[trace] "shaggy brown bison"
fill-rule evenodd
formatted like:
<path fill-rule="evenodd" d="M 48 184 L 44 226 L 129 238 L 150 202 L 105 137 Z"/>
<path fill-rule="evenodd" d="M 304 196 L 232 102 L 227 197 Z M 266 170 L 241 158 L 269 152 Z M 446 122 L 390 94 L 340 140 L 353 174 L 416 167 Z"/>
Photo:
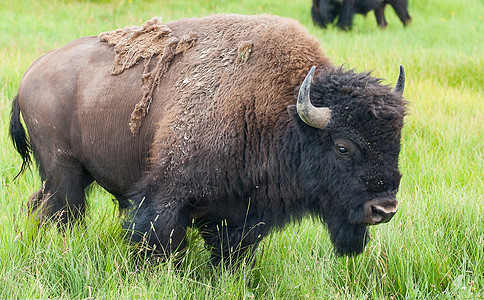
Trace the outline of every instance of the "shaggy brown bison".
<path fill-rule="evenodd" d="M 324 0 L 313 0 L 313 4 L 311 8 L 311 13 L 314 23 L 324 28 L 329 24 L 333 23 L 336 18 L 338 18 L 337 25 L 341 29 L 346 30 L 351 28 L 353 23 L 353 18 L 355 14 L 361 14 L 366 15 L 368 12 L 373 10 L 378 24 L 382 29 L 386 28 L 387 24 L 384 13 L 385 7 L 388 3 L 391 5 L 404 25 L 405 26 L 412 20 L 408 12 L 408 0 Z"/>
<path fill-rule="evenodd" d="M 77 219 L 86 211 L 85 190 L 94 181 L 115 196 L 126 216 L 125 227 L 132 242 L 141 242 L 156 253 L 167 255 L 183 248 L 186 229 L 191 226 L 198 227 L 203 238 L 212 250 L 213 263 L 218 263 L 223 258 L 236 258 L 252 249 L 272 230 L 308 215 L 320 216 L 327 226 L 337 254 L 360 254 L 368 241 L 367 226 L 389 221 L 398 209 L 396 196 L 401 176 L 398 169 L 400 137 L 405 112 L 403 68 L 394 90 L 368 73 L 359 73 L 333 66 L 320 49 L 319 42 L 295 21 L 275 16 L 216 15 L 197 19 L 185 19 L 162 24 L 157 17 L 139 27 L 128 27 L 94 37 L 80 38 L 39 58 L 24 75 L 13 105 L 10 130 L 14 145 L 23 158 L 23 170 L 29 163 L 31 150 L 39 168 L 43 186 L 30 197 L 29 206 L 42 219 L 57 218 L 62 224 Z M 29 139 L 20 122 L 20 112 L 28 129 Z"/>

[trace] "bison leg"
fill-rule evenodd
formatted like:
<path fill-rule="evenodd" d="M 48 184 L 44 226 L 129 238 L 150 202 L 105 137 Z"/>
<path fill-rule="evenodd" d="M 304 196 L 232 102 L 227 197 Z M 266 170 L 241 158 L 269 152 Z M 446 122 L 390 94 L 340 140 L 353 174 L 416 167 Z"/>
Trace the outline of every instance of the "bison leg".
<path fill-rule="evenodd" d="M 201 234 L 205 241 L 211 248 L 211 259 L 213 265 L 218 265 L 222 260 L 226 266 L 234 265 L 239 265 L 244 257 L 247 257 L 254 262 L 253 259 L 253 255 L 261 239 L 268 233 L 267 226 L 262 222 L 257 223 L 252 225 L 246 224 L 242 226 L 231 227 L 226 221 L 223 221 L 218 224 L 206 224 L 201 227 Z"/>
<path fill-rule="evenodd" d="M 411 20 L 411 18 L 408 12 L 408 0 L 389 0 L 390 5 L 392 6 L 401 21 L 404 25 L 405 26 L 409 24 Z"/>
<path fill-rule="evenodd" d="M 188 210 L 184 208 L 183 201 L 160 199 L 155 199 L 141 194 L 129 197 L 134 203 L 130 210 L 128 222 L 125 222 L 124 227 L 128 233 L 128 237 L 131 242 L 139 244 L 144 253 L 160 255 L 165 259 L 173 257 L 177 258 L 179 254 L 183 253 L 185 246 L 185 238 L 186 230 L 189 225 L 189 214 Z"/>
<path fill-rule="evenodd" d="M 384 13 L 386 2 L 382 2 L 374 11 L 374 12 L 378 26 L 384 29 L 387 27 L 387 21 L 386 21 Z"/>
<path fill-rule="evenodd" d="M 29 199 L 27 207 L 30 212 L 34 212 L 38 208 L 41 201 L 43 197 L 45 188 L 45 183 L 44 181 L 41 187 L 38 191 L 31 195 L 31 196 Z"/>
<path fill-rule="evenodd" d="M 37 214 L 41 221 L 51 219 L 58 220 L 62 225 L 77 220 L 82 217 L 85 211 L 85 189 L 92 181 L 88 176 L 84 176 L 80 174 L 64 170 L 60 170 L 56 174 L 48 175 L 41 189 L 32 195 L 29 201 L 29 207 L 31 210 L 32 214 Z"/>
<path fill-rule="evenodd" d="M 36 158 L 39 165 L 39 169 L 43 182 L 42 187 L 30 197 L 28 205 L 32 215 L 37 215 L 40 221 L 45 221 L 51 219 L 57 219 L 62 224 L 66 224 L 72 221 L 77 220 L 85 213 L 85 188 L 92 183 L 93 179 L 75 158 L 61 151 L 62 154 L 52 155 L 51 152 L 45 151 L 37 153 Z"/>
<path fill-rule="evenodd" d="M 337 22 L 337 26 L 343 30 L 347 30 L 351 29 L 355 12 L 354 9 L 354 4 L 355 0 L 344 0 L 343 3 L 342 9 Z"/>

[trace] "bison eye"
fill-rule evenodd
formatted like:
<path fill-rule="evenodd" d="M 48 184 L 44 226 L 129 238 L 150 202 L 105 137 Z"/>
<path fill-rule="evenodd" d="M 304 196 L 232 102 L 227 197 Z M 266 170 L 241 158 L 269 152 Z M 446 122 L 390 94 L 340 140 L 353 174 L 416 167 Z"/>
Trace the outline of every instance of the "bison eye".
<path fill-rule="evenodd" d="M 346 159 L 350 159 L 358 155 L 359 151 L 358 146 L 351 140 L 347 138 L 343 138 L 333 137 L 334 148 L 334 152 L 339 156 Z"/>
<path fill-rule="evenodd" d="M 342 145 L 336 145 L 336 150 L 338 154 L 343 155 L 348 155 L 350 153 L 347 147 Z"/>

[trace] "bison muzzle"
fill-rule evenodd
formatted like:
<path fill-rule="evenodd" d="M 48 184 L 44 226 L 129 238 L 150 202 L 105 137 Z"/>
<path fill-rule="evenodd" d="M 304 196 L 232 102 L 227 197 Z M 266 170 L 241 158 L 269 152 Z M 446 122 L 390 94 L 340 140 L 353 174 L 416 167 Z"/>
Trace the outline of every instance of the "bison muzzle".
<path fill-rule="evenodd" d="M 326 224 L 337 254 L 353 255 L 362 252 L 368 240 L 368 226 L 389 221 L 397 210 L 397 192 L 401 177 L 398 167 L 401 132 L 405 112 L 403 67 L 394 90 L 368 73 L 359 73 L 334 66 L 323 53 L 317 40 L 295 21 L 275 16 L 216 15 L 197 19 L 185 19 L 162 24 L 157 17 L 139 27 L 134 26 L 76 40 L 39 58 L 25 73 L 13 103 L 10 132 L 14 145 L 23 158 L 22 171 L 29 165 L 31 152 L 38 165 L 42 186 L 30 197 L 29 208 L 41 220 L 54 219 L 63 224 L 81 218 L 86 211 L 86 188 L 95 182 L 115 196 L 125 219 L 124 227 L 131 242 L 139 243 L 161 255 L 169 255 L 184 249 L 186 228 L 195 225 L 211 249 L 213 262 L 229 261 L 253 252 L 260 240 L 272 230 L 309 215 L 319 216 Z M 21 113 L 29 136 L 20 121 Z"/>

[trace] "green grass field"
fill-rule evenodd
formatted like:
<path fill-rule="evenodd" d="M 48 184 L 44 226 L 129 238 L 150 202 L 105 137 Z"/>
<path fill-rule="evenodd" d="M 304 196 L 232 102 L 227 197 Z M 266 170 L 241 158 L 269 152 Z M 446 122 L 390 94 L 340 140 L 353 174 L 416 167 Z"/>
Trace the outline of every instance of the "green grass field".
<path fill-rule="evenodd" d="M 389 25 L 385 31 L 378 29 L 373 15 L 355 17 L 354 29 L 349 33 L 332 28 L 323 30 L 313 25 L 309 14 L 311 1 L 240 0 L 132 1 L 6 0 L 0 2 L 0 185 L 0 298 L 100 298 L 227 299 L 473 299 L 484 298 L 484 94 L 484 2 L 480 0 L 410 0 L 409 11 L 414 21 L 404 29 L 392 9 L 387 7 L 386 14 Z M 81 36 L 91 35 L 129 25 L 138 25 L 154 16 L 161 16 L 166 20 L 228 12 L 249 14 L 270 13 L 298 19 L 321 42 L 321 46 L 334 63 L 361 71 L 370 70 L 391 85 L 396 81 L 399 63 L 405 66 L 407 77 L 405 96 L 411 103 L 403 134 L 400 166 L 403 174 L 399 195 L 401 209 L 390 223 L 371 228 L 372 239 L 361 256 L 350 258 L 335 256 L 325 228 L 318 220 L 306 219 L 264 239 L 259 248 L 255 267 L 230 272 L 210 265 L 209 254 L 195 231 L 189 235 L 189 248 L 180 270 L 175 270 L 171 263 L 140 263 L 132 259 L 133 249 L 123 241 L 117 210 L 109 194 L 96 187 L 91 194 L 86 226 L 77 226 L 61 235 L 54 226 L 38 227 L 28 219 L 25 202 L 40 184 L 36 171 L 28 172 L 12 182 L 21 165 L 21 160 L 11 145 L 8 135 L 10 103 L 15 95 L 22 75 L 33 61 L 46 52 Z"/>

